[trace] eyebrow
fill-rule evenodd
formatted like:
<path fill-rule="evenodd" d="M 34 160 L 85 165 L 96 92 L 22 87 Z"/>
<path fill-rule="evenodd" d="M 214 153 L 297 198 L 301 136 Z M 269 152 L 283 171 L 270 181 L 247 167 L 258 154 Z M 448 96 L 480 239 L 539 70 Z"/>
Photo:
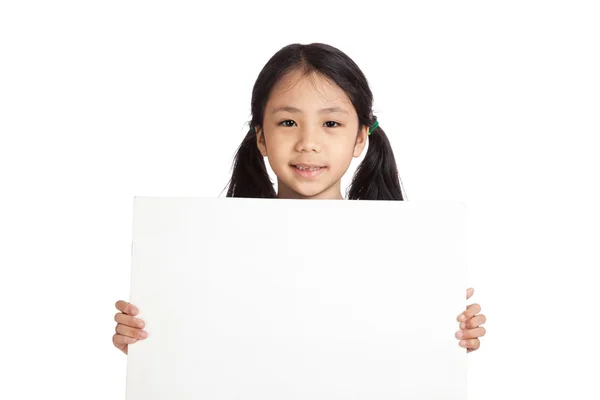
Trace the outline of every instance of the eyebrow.
<path fill-rule="evenodd" d="M 272 113 L 273 114 L 284 111 L 294 113 L 302 113 L 302 110 L 299 109 L 295 107 L 289 106 L 281 106 L 283 107 L 278 107 L 273 110 Z M 327 108 L 319 109 L 319 113 L 339 113 L 350 114 L 346 110 L 340 107 L 331 107 Z"/>

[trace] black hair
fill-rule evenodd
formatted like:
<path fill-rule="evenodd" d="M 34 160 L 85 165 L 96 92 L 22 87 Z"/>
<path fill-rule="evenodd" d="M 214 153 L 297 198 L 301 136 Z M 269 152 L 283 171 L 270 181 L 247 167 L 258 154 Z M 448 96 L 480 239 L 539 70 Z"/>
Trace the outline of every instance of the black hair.
<path fill-rule="evenodd" d="M 252 90 L 250 128 L 236 152 L 233 165 L 232 175 L 228 185 L 227 197 L 270 198 L 276 197 L 275 189 L 267 171 L 264 159 L 257 146 L 256 129 L 262 129 L 265 108 L 271 92 L 276 83 L 286 74 L 296 69 L 303 69 L 305 73 L 316 72 L 332 81 L 345 91 L 357 113 L 360 127 L 373 125 L 377 120 L 372 111 L 373 96 L 365 76 L 353 60 L 339 49 L 323 43 L 301 44 L 296 43 L 285 46 L 272 56 L 259 74 Z M 391 145 L 382 127 L 376 127 L 369 137 L 367 153 L 355 173 L 347 192 L 347 199 L 352 200 L 404 200 L 397 167 Z"/>

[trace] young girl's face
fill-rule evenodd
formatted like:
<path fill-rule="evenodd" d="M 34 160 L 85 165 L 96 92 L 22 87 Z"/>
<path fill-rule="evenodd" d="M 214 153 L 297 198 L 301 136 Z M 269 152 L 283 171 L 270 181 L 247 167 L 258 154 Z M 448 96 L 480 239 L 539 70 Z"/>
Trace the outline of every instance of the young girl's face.
<path fill-rule="evenodd" d="M 295 70 L 283 77 L 275 86 L 266 105 L 262 129 L 258 130 L 257 143 L 262 155 L 267 157 L 270 165 L 278 179 L 278 198 L 344 199 L 341 193 L 341 179 L 349 167 L 353 157 L 359 157 L 366 144 L 368 127 L 361 126 L 359 131 L 359 121 L 354 107 L 345 92 L 335 84 L 322 76 L 315 73 L 307 75 Z"/>

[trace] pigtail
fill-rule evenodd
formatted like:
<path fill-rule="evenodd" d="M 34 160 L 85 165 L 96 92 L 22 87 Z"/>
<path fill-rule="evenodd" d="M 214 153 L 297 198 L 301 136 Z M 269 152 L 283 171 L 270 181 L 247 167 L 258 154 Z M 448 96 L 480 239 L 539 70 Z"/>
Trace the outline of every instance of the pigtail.
<path fill-rule="evenodd" d="M 276 197 L 275 190 L 265 165 L 264 158 L 257 147 L 256 134 L 254 129 L 250 129 L 240 145 L 235 155 L 233 166 L 232 175 L 228 185 L 227 197 L 262 198 L 272 198 Z"/>
<path fill-rule="evenodd" d="M 370 135 L 368 149 L 364 159 L 358 167 L 348 190 L 348 200 L 404 200 L 401 187 L 397 166 L 391 145 L 385 133 L 381 127 L 376 127 Z"/>

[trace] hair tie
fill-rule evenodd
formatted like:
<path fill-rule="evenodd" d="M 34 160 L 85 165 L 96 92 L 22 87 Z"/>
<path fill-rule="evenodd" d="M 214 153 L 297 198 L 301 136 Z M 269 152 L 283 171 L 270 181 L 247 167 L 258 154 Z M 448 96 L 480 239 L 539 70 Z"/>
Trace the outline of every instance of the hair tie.
<path fill-rule="evenodd" d="M 368 135 L 370 136 L 373 131 L 379 126 L 379 121 L 377 121 L 370 127 Z"/>

